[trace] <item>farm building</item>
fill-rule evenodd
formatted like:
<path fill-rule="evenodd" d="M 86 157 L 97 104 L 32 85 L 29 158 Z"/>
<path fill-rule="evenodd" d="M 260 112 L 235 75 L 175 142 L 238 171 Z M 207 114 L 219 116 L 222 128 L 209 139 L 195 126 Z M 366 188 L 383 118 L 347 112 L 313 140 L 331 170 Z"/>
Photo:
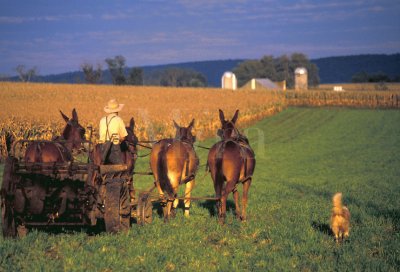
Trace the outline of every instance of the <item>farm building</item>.
<path fill-rule="evenodd" d="M 285 80 L 280 82 L 274 82 L 267 78 L 253 78 L 247 83 L 242 87 L 245 88 L 253 90 L 267 89 L 268 90 L 286 90 L 286 82 Z"/>
<path fill-rule="evenodd" d="M 235 74 L 231 72 L 228 71 L 224 73 L 221 79 L 221 84 L 223 89 L 227 89 L 236 90 L 237 88 L 237 80 Z"/>
<path fill-rule="evenodd" d="M 295 90 L 307 90 L 308 88 L 308 74 L 306 68 L 302 67 L 299 67 L 295 69 Z"/>

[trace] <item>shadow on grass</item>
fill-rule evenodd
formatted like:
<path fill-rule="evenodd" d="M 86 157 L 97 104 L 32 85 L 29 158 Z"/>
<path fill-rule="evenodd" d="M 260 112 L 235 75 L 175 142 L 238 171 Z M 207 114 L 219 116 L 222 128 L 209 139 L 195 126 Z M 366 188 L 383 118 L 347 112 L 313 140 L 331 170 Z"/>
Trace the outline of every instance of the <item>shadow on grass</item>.
<path fill-rule="evenodd" d="M 213 217 L 217 216 L 216 200 L 207 200 L 206 201 L 199 203 L 199 206 L 208 210 L 211 217 Z M 226 206 L 226 210 L 227 212 L 232 211 L 234 212 L 235 210 L 235 205 L 233 201 L 231 200 L 227 200 Z"/>
<path fill-rule="evenodd" d="M 320 232 L 329 236 L 333 236 L 333 233 L 329 225 L 327 224 L 321 223 L 314 221 L 312 222 L 312 226 L 315 230 Z"/>

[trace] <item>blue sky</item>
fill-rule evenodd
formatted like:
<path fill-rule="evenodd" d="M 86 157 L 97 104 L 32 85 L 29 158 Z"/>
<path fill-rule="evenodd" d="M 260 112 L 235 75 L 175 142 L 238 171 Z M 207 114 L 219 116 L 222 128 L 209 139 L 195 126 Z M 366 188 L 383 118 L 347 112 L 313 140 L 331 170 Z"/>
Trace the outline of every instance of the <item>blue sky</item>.
<path fill-rule="evenodd" d="M 96 1 L 74 0 L 62 1 L 48 0 L 24 1 L 18 0 L 0 1 L 0 75 L 15 75 L 15 66 L 22 64 L 28 68 L 36 66 L 41 75 L 80 70 L 80 65 L 84 62 L 95 64 L 100 63 L 105 67 L 104 58 L 122 55 L 126 58 L 128 67 L 206 60 L 246 58 L 258 59 L 265 55 L 278 56 L 295 52 L 305 53 L 310 58 L 371 53 L 400 53 L 400 0 L 361 0 L 357 1 L 345 0 L 318 1 L 310 0 L 289 1 L 279 0 L 135 0 Z"/>

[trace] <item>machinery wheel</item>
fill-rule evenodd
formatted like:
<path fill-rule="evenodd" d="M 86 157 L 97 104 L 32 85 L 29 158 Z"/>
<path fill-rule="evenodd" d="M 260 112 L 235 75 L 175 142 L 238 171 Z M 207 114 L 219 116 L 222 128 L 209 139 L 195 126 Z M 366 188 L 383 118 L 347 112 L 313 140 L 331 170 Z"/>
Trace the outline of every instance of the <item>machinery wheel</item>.
<path fill-rule="evenodd" d="M 17 233 L 18 237 L 22 238 L 26 236 L 28 233 L 28 228 L 26 226 L 22 225 L 18 225 L 17 228 Z"/>
<path fill-rule="evenodd" d="M 105 208 L 104 219 L 106 230 L 107 232 L 114 233 L 121 231 L 127 231 L 130 226 L 130 204 L 129 193 L 128 188 L 126 182 L 123 183 L 111 180 L 110 179 L 106 184 Z"/>
<path fill-rule="evenodd" d="M 139 197 L 136 214 L 137 214 L 137 223 L 142 226 L 146 224 L 148 224 L 152 223 L 152 210 L 153 206 L 150 197 L 148 193 L 142 193 Z"/>
<path fill-rule="evenodd" d="M 3 237 L 16 237 L 17 234 L 13 206 L 11 202 L 12 197 L 14 194 L 12 185 L 13 181 L 16 177 L 14 174 L 14 169 L 16 161 L 17 162 L 16 158 L 12 157 L 8 157 L 6 160 L 4 169 L 3 178 L 1 189 L 1 205 L 2 225 L 2 229 Z"/>
<path fill-rule="evenodd" d="M 2 229 L 3 237 L 16 237 L 17 233 L 14 215 L 14 212 L 10 204 L 2 195 L 1 200 L 1 205 L 2 225 Z"/>

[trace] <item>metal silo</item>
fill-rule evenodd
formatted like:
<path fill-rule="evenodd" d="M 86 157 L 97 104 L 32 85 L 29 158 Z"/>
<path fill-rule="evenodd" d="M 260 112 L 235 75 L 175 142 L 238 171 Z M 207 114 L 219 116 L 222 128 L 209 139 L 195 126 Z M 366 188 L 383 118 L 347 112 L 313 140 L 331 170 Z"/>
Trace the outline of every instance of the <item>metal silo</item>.
<path fill-rule="evenodd" d="M 221 84 L 223 89 L 227 89 L 236 90 L 237 88 L 237 81 L 236 77 L 234 73 L 228 71 L 224 73 L 221 79 Z"/>
<path fill-rule="evenodd" d="M 299 67 L 295 69 L 295 90 L 307 90 L 308 88 L 308 76 L 307 69 L 303 67 Z"/>

